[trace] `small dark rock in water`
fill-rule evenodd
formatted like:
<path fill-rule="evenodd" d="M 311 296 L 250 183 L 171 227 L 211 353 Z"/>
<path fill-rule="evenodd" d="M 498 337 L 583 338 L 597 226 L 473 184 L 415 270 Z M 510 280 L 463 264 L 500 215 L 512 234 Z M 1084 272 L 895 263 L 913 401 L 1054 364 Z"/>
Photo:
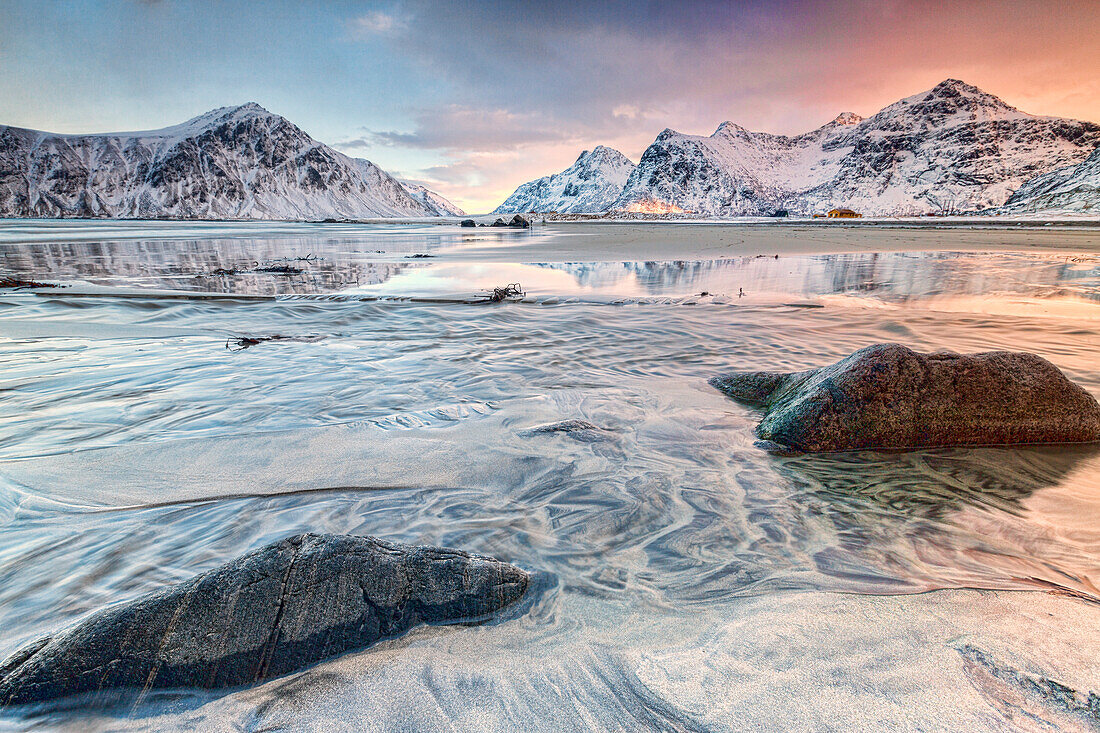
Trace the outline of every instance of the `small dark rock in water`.
<path fill-rule="evenodd" d="M 1100 440 L 1100 406 L 1088 392 L 1068 380 L 1051 362 L 1030 353 L 992 352 L 969 355 L 915 352 L 899 344 L 880 344 L 862 349 L 831 366 L 800 372 L 738 372 L 711 379 L 710 383 L 735 399 L 763 409 L 765 414 L 755 431 L 758 437 L 780 448 L 808 452 L 861 449 L 1091 442 Z"/>
<path fill-rule="evenodd" d="M 587 421 L 579 419 L 570 419 L 531 428 L 528 432 L 532 434 L 566 433 L 579 431 L 594 430 L 600 430 L 599 427 Z"/>
<path fill-rule="evenodd" d="M 501 218 L 496 219 L 490 226 L 495 227 L 529 228 L 530 223 L 527 219 L 517 213 L 512 219 L 506 222 Z"/>
<path fill-rule="evenodd" d="M 465 219 L 460 222 L 460 227 L 476 227 L 476 222 L 472 219 Z"/>
<path fill-rule="evenodd" d="M 600 442 L 606 440 L 610 437 L 605 430 L 587 421 L 579 419 L 570 419 L 538 426 L 529 429 L 520 434 L 528 437 L 537 435 L 564 434 L 582 442 Z"/>
<path fill-rule="evenodd" d="M 0 705 L 20 705 L 91 693 L 111 698 L 105 691 L 123 689 L 236 687 L 287 674 L 330 657 L 400 635 L 419 623 L 435 624 L 476 621 L 520 599 L 529 585 L 528 573 L 501 561 L 453 550 L 395 544 L 368 537 L 306 534 L 284 539 L 182 583 L 132 601 L 97 612 L 75 626 L 26 646 L 0 665 Z"/>

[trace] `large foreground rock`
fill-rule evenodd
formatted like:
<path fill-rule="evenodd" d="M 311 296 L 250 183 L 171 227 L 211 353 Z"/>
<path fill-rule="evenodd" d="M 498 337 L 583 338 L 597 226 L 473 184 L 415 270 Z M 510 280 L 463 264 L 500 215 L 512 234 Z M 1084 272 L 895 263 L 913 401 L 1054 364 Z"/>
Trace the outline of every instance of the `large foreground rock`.
<path fill-rule="evenodd" d="M 992 352 L 969 355 L 946 353 L 921 354 L 898 344 L 880 344 L 862 349 L 831 366 L 795 373 L 765 372 L 738 372 L 711 379 L 712 385 L 738 400 L 764 409 L 765 415 L 755 431 L 760 438 L 788 450 L 813 452 L 874 448 L 915 448 L 919 447 L 1093 442 L 1100 440 L 1100 405 L 1087 391 L 1069 381 L 1051 362 L 1029 353 Z"/>
<path fill-rule="evenodd" d="M 119 688 L 214 688 L 240 686 L 291 672 L 316 662 L 400 634 L 420 623 L 434 624 L 478 619 L 518 600 L 525 592 L 530 577 L 523 570 L 496 560 L 447 549 L 398 545 L 367 537 L 304 534 L 277 542 L 163 591 L 96 613 L 70 629 L 27 646 L 0 665 L 0 704 L 22 704 Z"/>

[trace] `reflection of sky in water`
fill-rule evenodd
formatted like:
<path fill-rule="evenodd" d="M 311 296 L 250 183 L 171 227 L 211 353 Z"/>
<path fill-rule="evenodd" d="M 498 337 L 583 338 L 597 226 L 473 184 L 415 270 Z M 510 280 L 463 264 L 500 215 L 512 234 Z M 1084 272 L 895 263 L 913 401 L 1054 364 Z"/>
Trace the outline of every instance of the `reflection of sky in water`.
<path fill-rule="evenodd" d="M 1081 264 L 1059 259 L 1015 255 L 919 254 L 892 253 L 748 258 L 696 261 L 556 264 L 462 263 L 444 262 L 396 271 L 391 278 L 355 288 L 352 292 L 382 296 L 468 298 L 507 283 L 518 283 L 535 300 L 556 297 L 603 301 L 655 298 L 682 298 L 704 294 L 745 304 L 764 304 L 820 296 L 852 296 L 851 307 L 924 302 L 939 309 L 999 313 L 1041 312 L 1051 315 L 1084 316 L 1100 301 L 1100 264 Z"/>

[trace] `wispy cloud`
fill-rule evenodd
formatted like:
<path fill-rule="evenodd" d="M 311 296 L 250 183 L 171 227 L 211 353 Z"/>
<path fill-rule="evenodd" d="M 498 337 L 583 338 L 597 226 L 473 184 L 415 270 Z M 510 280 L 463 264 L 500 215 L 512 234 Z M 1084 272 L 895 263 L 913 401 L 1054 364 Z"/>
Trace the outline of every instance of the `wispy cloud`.
<path fill-rule="evenodd" d="M 356 38 L 364 38 L 397 33 L 407 28 L 407 20 L 394 12 L 376 10 L 353 18 L 347 21 L 347 27 L 352 36 Z"/>
<path fill-rule="evenodd" d="M 415 128 L 410 131 L 393 131 L 363 130 L 364 135 L 338 143 L 338 147 L 349 149 L 367 149 L 377 146 L 399 147 L 431 150 L 476 152 L 510 150 L 530 144 L 578 140 L 582 137 L 559 121 L 537 113 L 473 107 L 457 104 L 450 104 L 421 111 L 416 115 Z"/>

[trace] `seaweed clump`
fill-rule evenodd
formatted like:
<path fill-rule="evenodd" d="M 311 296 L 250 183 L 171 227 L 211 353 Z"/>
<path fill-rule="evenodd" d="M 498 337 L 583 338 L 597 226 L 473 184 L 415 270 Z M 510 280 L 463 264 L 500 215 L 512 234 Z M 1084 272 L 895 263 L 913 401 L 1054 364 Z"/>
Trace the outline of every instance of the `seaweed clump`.
<path fill-rule="evenodd" d="M 526 293 L 522 290 L 522 286 L 518 283 L 510 283 L 504 286 L 493 288 L 486 301 L 496 303 L 509 299 L 526 297 Z"/>

